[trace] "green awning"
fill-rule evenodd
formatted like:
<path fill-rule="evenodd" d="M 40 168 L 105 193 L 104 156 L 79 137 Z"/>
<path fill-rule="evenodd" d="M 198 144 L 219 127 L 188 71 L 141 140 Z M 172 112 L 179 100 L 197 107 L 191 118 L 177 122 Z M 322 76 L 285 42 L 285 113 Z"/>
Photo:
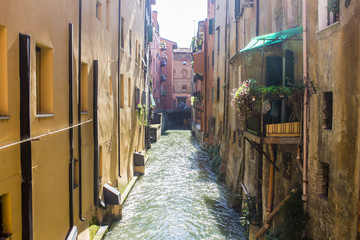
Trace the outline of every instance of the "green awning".
<path fill-rule="evenodd" d="M 153 93 L 150 93 L 151 107 L 156 107 L 156 103 L 152 94 Z"/>
<path fill-rule="evenodd" d="M 292 37 L 292 36 L 302 34 L 302 27 L 297 27 L 299 28 L 294 28 L 282 31 L 264 35 L 252 38 L 248 45 L 239 51 L 242 52 L 262 47 L 282 42 Z"/>

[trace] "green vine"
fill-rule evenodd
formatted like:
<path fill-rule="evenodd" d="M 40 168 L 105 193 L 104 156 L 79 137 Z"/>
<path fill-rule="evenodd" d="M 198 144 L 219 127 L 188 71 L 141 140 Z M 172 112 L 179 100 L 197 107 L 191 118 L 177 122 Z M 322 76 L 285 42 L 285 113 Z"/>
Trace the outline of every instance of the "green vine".
<path fill-rule="evenodd" d="M 289 239 L 296 240 L 305 240 L 308 238 L 304 238 L 303 235 L 304 229 L 305 231 L 306 224 L 309 218 L 307 214 L 304 213 L 302 197 L 302 191 L 300 185 L 296 185 L 296 191 L 290 192 L 290 198 L 286 202 L 281 209 L 281 214 L 282 220 L 280 224 L 280 227 L 271 232 L 267 236 L 266 240 L 285 240 Z"/>
<path fill-rule="evenodd" d="M 340 10 L 340 1 L 338 0 L 329 0 L 327 6 L 328 11 L 333 13 L 334 14 L 339 14 Z"/>
<path fill-rule="evenodd" d="M 139 123 L 139 125 L 143 125 L 147 126 L 148 125 L 147 118 L 146 104 L 142 104 L 138 102 L 137 105 L 137 109 L 136 109 L 138 121 Z"/>

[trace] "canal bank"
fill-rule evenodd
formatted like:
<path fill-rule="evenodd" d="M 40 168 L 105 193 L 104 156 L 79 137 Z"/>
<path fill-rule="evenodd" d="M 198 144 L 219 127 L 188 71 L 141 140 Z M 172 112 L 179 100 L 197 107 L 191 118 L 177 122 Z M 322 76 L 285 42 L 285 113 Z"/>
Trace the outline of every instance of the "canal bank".
<path fill-rule="evenodd" d="M 227 189 L 226 185 L 218 181 L 216 175 L 211 171 L 210 160 L 206 152 L 202 151 L 189 130 L 168 130 L 161 138 L 149 151 L 149 160 L 146 167 L 146 172 L 145 176 L 140 176 L 123 207 L 123 220 L 113 223 L 105 239 L 225 239 L 245 239 L 245 233 L 240 221 L 240 216 L 233 210 L 228 208 L 227 199 L 232 195 Z"/>

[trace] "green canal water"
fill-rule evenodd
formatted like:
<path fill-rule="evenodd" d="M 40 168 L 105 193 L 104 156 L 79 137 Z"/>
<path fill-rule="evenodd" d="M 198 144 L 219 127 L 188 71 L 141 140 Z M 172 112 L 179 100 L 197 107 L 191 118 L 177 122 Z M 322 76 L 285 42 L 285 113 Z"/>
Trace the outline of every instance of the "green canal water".
<path fill-rule="evenodd" d="M 169 130 L 149 151 L 150 156 L 147 164 L 145 175 L 139 178 L 128 198 L 123 209 L 123 219 L 114 224 L 106 236 L 105 240 L 126 239 L 182 240 L 193 239 L 245 239 L 244 229 L 239 220 L 240 216 L 235 212 L 227 207 L 227 199 L 230 195 L 224 183 L 218 181 L 216 175 L 211 171 L 210 160 L 206 152 L 202 151 L 189 130 Z"/>

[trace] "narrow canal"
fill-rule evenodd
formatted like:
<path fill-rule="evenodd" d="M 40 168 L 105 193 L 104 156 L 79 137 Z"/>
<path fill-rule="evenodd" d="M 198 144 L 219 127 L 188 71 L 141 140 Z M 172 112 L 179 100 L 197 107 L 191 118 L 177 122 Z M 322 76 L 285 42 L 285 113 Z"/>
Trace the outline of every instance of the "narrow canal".
<path fill-rule="evenodd" d="M 150 156 L 146 168 L 146 174 L 138 179 L 123 208 L 123 219 L 111 228 L 105 239 L 109 240 L 122 239 L 149 239 L 160 240 L 177 239 L 181 240 L 190 239 L 245 239 L 244 230 L 239 220 L 240 216 L 235 212 L 227 207 L 227 199 L 230 195 L 225 185 L 217 180 L 216 175 L 211 171 L 210 160 L 206 152 L 201 150 L 189 131 L 185 130 L 171 130 L 149 149 Z"/>

